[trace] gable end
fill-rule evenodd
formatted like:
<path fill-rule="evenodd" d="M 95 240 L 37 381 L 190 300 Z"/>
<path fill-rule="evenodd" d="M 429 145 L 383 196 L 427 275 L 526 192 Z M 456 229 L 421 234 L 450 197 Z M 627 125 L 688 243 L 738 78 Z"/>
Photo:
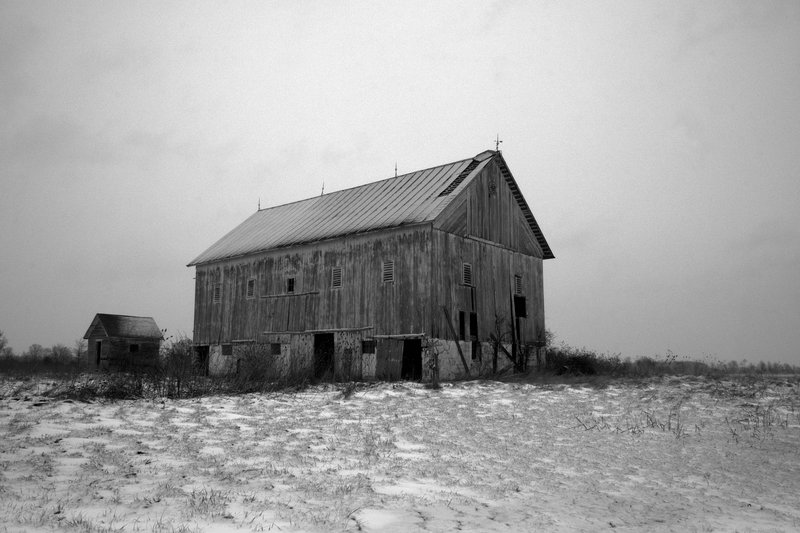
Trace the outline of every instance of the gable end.
<path fill-rule="evenodd" d="M 543 259 L 552 259 L 555 257 L 531 211 L 509 169 L 501 154 L 498 153 L 499 157 L 498 161 L 502 175 L 509 186 L 515 199 L 520 207 L 530 228 L 534 234 L 539 245 L 543 252 Z"/>

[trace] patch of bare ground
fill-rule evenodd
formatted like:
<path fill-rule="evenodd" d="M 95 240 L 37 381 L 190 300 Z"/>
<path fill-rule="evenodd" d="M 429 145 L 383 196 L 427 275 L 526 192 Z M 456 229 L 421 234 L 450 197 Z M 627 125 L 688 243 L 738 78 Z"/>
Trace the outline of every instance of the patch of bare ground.
<path fill-rule="evenodd" d="M 300 392 L 107 402 L 54 401 L 46 392 L 58 383 L 1 381 L 0 393 L 0 531 L 455 531 L 595 531 L 601 529 L 627 531 L 797 531 L 800 527 L 800 384 L 792 377 L 712 379 L 668 377 L 653 379 L 517 383 L 477 381 L 444 384 L 438 391 L 413 383 L 312 387 Z"/>

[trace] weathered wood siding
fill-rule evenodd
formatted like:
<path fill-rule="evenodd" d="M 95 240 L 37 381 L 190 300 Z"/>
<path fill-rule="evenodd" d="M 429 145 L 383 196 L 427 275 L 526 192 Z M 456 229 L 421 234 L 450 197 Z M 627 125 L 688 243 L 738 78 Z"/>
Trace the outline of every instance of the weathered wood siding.
<path fill-rule="evenodd" d="M 98 341 L 101 341 L 100 370 L 131 370 L 154 367 L 158 364 L 160 341 L 145 339 L 137 339 L 102 336 L 90 336 L 87 342 L 87 356 L 90 369 L 96 369 L 97 357 L 96 347 Z M 136 353 L 130 351 L 131 345 L 138 345 Z"/>
<path fill-rule="evenodd" d="M 461 236 L 471 236 L 490 241 L 515 251 L 542 258 L 543 253 L 520 208 L 497 163 L 492 160 L 459 196 L 437 219 L 434 228 Z"/>
<path fill-rule="evenodd" d="M 262 342 L 263 332 L 295 332 L 368 328 L 372 334 L 416 333 L 424 331 L 430 322 L 430 224 L 409 228 L 399 228 L 279 250 L 198 266 L 196 272 L 194 339 L 195 344 L 219 344 L 248 340 Z M 394 282 L 383 282 L 383 263 L 386 259 L 394 261 Z M 333 268 L 341 268 L 342 284 L 338 289 L 331 286 Z M 247 298 L 247 284 L 249 279 L 255 279 L 255 292 L 252 298 Z M 287 293 L 287 278 L 294 278 L 294 293 Z M 213 302 L 215 284 L 220 286 L 219 302 Z"/>
<path fill-rule="evenodd" d="M 375 377 L 380 380 L 393 380 L 400 379 L 402 358 L 404 346 L 402 340 L 388 339 L 381 339 L 377 341 L 376 356 L 376 366 Z"/>
<path fill-rule="evenodd" d="M 446 306 L 457 334 L 459 333 L 459 311 L 465 313 L 465 332 L 467 337 L 476 336 L 479 341 L 489 341 L 489 334 L 496 331 L 495 318 L 504 318 L 501 334 L 510 330 L 512 298 L 515 290 L 515 275 L 522 277 L 522 295 L 526 297 L 527 318 L 520 318 L 519 338 L 522 343 L 543 339 L 544 331 L 544 312 L 542 259 L 512 251 L 493 245 L 434 230 L 433 235 L 433 260 L 437 267 L 432 283 L 433 299 L 436 305 L 430 330 L 430 336 L 453 340 L 441 306 Z M 463 262 L 470 264 L 472 269 L 472 285 L 468 286 L 462 283 Z M 478 332 L 470 331 L 469 313 L 477 313 Z"/>
<path fill-rule="evenodd" d="M 437 220 L 432 235 L 432 261 L 437 267 L 431 283 L 435 308 L 432 313 L 431 336 L 454 340 L 440 306 L 447 306 L 457 334 L 459 334 L 459 310 L 465 314 L 467 340 L 474 336 L 480 341 L 488 341 L 491 333 L 497 333 L 496 319 L 504 318 L 500 333 L 510 335 L 512 320 L 512 298 L 515 291 L 515 276 L 521 276 L 522 294 L 526 300 L 527 317 L 519 319 L 519 340 L 523 343 L 544 339 L 543 253 L 498 165 L 491 161 Z M 472 283 L 469 287 L 462 282 L 463 263 L 470 264 L 472 271 Z M 469 313 L 477 313 L 477 333 L 469 330 Z"/>
<path fill-rule="evenodd" d="M 447 306 L 457 334 L 459 334 L 459 310 L 465 313 L 467 339 L 474 336 L 480 341 L 488 341 L 490 333 L 497 333 L 496 318 L 504 318 L 500 333 L 509 333 L 511 328 L 511 302 L 515 289 L 515 276 L 520 276 L 522 281 L 522 294 L 526 299 L 527 317 L 519 319 L 520 330 L 518 336 L 522 343 L 544 339 L 543 253 L 497 163 L 492 160 L 448 208 L 437 219 L 432 236 L 433 263 L 437 266 L 434 277 L 431 281 L 435 308 L 432 313 L 431 336 L 454 340 L 440 306 Z M 472 266 L 472 287 L 463 284 L 462 271 L 464 262 Z M 477 313 L 477 333 L 469 330 L 469 313 Z"/>

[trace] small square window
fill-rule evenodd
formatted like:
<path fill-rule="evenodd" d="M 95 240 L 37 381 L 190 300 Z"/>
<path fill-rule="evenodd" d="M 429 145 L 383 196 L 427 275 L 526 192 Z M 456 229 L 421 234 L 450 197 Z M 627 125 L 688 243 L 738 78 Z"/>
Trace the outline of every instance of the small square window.
<path fill-rule="evenodd" d="M 382 277 L 383 283 L 390 283 L 394 282 L 394 260 L 387 260 L 382 263 Z"/>
<path fill-rule="evenodd" d="M 256 279 L 254 278 L 250 278 L 247 282 L 246 294 L 246 298 L 251 299 L 255 297 L 255 287 Z"/>
<path fill-rule="evenodd" d="M 473 280 L 472 265 L 468 263 L 463 263 L 462 268 L 462 281 L 463 285 L 469 286 L 473 286 Z"/>
<path fill-rule="evenodd" d="M 376 340 L 362 340 L 362 354 L 374 354 L 376 350 Z"/>
<path fill-rule="evenodd" d="M 294 277 L 290 277 L 286 279 L 286 292 L 292 294 L 290 293 L 294 293 L 295 289 L 295 279 Z"/>
<path fill-rule="evenodd" d="M 130 344 L 129 347 L 129 351 L 130 353 L 134 353 L 139 352 L 139 344 Z"/>
<path fill-rule="evenodd" d="M 273 356 L 280 356 L 281 354 L 281 344 L 279 343 L 271 343 L 270 346 L 270 354 Z"/>
<path fill-rule="evenodd" d="M 233 354 L 233 345 L 231 344 L 223 344 L 221 348 L 222 355 L 225 356 L 232 356 Z"/>
<path fill-rule="evenodd" d="M 335 267 L 332 269 L 331 286 L 333 288 L 338 288 L 342 287 L 342 267 Z"/>

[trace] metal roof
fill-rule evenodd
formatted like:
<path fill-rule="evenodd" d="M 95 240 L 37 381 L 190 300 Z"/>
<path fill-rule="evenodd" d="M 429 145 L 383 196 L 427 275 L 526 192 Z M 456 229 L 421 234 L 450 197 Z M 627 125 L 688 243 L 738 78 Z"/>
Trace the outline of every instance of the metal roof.
<path fill-rule="evenodd" d="M 296 202 L 259 210 L 189 263 L 191 266 L 279 248 L 381 229 L 396 227 L 431 221 L 458 195 L 498 152 L 486 151 L 471 158 Z"/>
<path fill-rule="evenodd" d="M 107 314 L 102 314 L 98 313 L 93 320 L 84 337 L 88 338 L 98 323 L 102 326 L 106 333 L 110 337 L 141 338 L 142 339 L 158 339 L 162 338 L 162 333 L 153 318 L 136 316 Z"/>

